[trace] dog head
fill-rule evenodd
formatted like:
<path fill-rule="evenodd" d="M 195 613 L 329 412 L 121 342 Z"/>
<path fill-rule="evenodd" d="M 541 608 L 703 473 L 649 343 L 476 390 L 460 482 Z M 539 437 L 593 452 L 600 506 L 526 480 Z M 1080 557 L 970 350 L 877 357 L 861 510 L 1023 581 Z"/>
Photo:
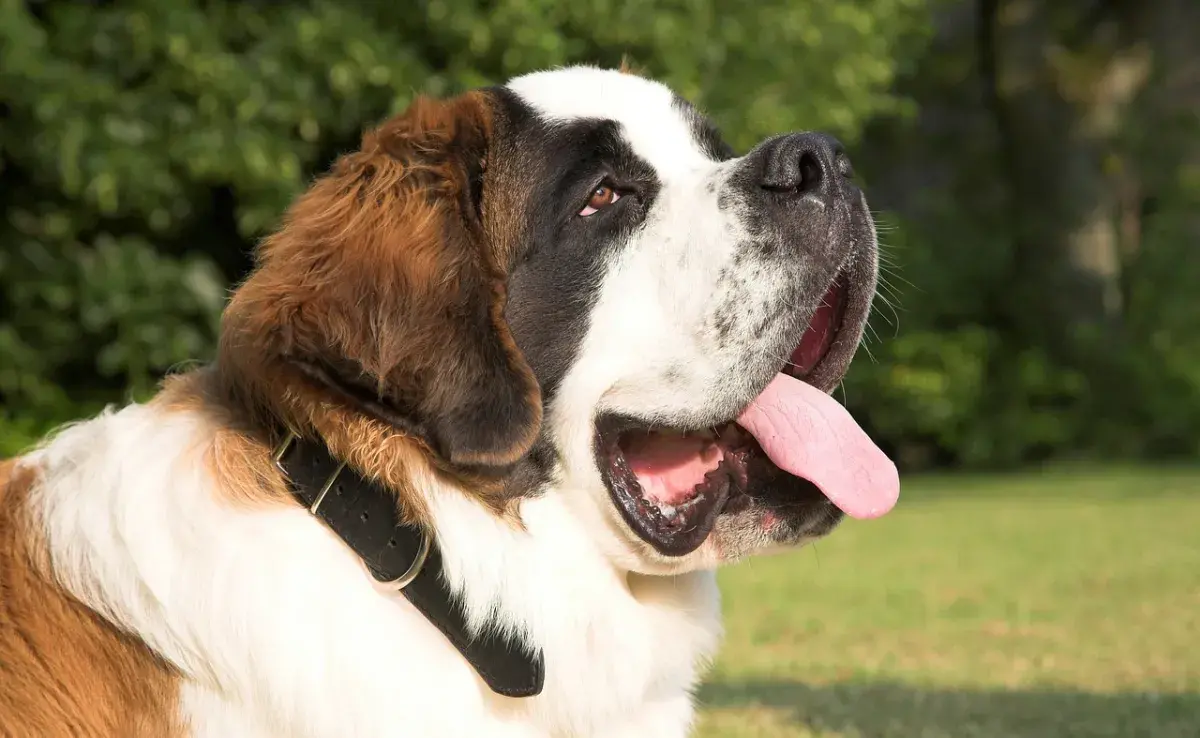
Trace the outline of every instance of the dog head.
<path fill-rule="evenodd" d="M 898 486 L 894 468 L 827 394 L 841 379 L 858 345 L 876 287 L 877 248 L 871 216 L 839 143 L 814 132 L 779 135 L 737 157 L 703 115 L 662 85 L 638 76 L 587 67 L 537 73 L 448 101 L 421 101 L 365 137 L 360 151 L 345 156 L 293 206 L 282 228 L 261 248 L 259 266 L 228 308 L 221 362 L 257 400 L 302 429 L 314 429 L 357 464 L 370 466 L 360 448 L 399 440 L 489 502 L 559 494 L 613 560 L 632 570 L 659 572 L 706 565 L 828 533 L 844 514 L 870 518 L 892 507 Z"/>

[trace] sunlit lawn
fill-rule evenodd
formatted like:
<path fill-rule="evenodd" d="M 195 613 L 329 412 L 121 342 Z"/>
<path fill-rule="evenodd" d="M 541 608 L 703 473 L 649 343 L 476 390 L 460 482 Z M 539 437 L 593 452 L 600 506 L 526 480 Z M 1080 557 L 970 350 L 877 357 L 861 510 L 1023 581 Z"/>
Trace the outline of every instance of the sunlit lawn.
<path fill-rule="evenodd" d="M 827 540 L 789 555 L 748 562 L 723 574 L 727 636 L 720 661 L 699 696 L 705 707 L 699 736 L 926 738 L 959 736 L 1057 738 L 1080 736 L 1200 738 L 1200 470 L 1060 471 L 1014 477 L 909 480 L 898 508 L 883 520 L 846 523 Z"/>

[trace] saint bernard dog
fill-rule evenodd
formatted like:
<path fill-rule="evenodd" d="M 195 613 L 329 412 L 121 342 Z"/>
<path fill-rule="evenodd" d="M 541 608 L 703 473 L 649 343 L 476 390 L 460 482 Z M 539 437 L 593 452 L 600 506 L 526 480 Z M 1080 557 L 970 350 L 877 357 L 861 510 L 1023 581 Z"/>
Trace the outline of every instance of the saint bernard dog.
<path fill-rule="evenodd" d="M 717 565 L 820 538 L 847 516 L 872 519 L 893 507 L 900 488 L 895 467 L 830 395 L 856 352 L 876 288 L 878 244 L 870 212 L 840 143 L 820 133 L 778 134 L 739 157 L 702 113 L 661 84 L 623 70 L 578 67 L 535 73 L 446 100 L 421 99 L 368 134 L 295 200 L 226 309 L 216 361 L 169 378 L 155 398 L 68 426 L 24 456 L 0 464 L 0 735 L 11 737 L 371 738 L 389 736 L 685 736 L 693 726 L 693 692 L 720 640 Z"/>

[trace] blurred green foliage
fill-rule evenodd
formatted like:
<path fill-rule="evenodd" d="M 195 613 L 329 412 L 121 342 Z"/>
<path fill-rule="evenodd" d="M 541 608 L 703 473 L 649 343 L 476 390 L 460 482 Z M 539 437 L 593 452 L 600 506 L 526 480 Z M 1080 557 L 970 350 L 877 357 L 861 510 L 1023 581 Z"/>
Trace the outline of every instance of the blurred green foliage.
<path fill-rule="evenodd" d="M 1143 220 L 1138 262 L 1128 270 L 1120 329 L 1073 329 L 1071 353 L 1013 318 L 1038 309 L 1021 290 L 1004 302 L 1021 204 L 1002 207 L 1005 148 L 967 128 L 930 131 L 925 111 L 959 106 L 968 120 L 986 108 L 976 90 L 973 33 L 933 22 L 957 3 L 928 0 L 801 0 L 562 3 L 550 0 L 422 0 L 405 6 L 361 0 L 260 3 L 211 0 L 149 0 L 100 3 L 0 1 L 0 425 L 0 455 L 12 453 L 54 425 L 152 390 L 158 376 L 182 364 L 211 357 L 225 294 L 249 266 L 249 250 L 314 174 L 355 143 L 362 128 L 403 109 L 417 92 L 439 95 L 500 81 L 524 71 L 575 62 L 615 66 L 624 57 L 708 110 L 740 149 L 783 129 L 828 129 L 852 144 L 874 200 L 896 206 L 882 215 L 891 283 L 874 325 L 879 335 L 844 383 L 848 404 L 907 466 L 935 464 L 1006 465 L 1043 457 L 1088 454 L 1195 454 L 1200 436 L 1200 342 L 1188 326 L 1200 325 L 1197 267 L 1184 264 L 1200 177 L 1174 142 L 1200 129 L 1148 117 L 1121 127 L 1123 155 L 1155 159 L 1154 215 Z"/>
<path fill-rule="evenodd" d="M 1200 23 L 1200 6 L 1187 0 L 1026 2 L 1021 0 L 943 3 L 936 35 L 893 89 L 913 100 L 920 112 L 917 120 L 878 119 L 869 123 L 855 164 L 867 173 L 873 196 L 888 195 L 894 212 L 884 213 L 885 302 L 874 317 L 879 341 L 867 343 L 876 361 L 859 360 L 845 383 L 847 400 L 908 468 L 935 465 L 1002 467 L 1063 458 L 1196 458 L 1200 453 L 1200 215 L 1200 48 L 1186 39 Z M 1091 80 L 1087 88 L 1071 90 L 1080 78 Z"/>

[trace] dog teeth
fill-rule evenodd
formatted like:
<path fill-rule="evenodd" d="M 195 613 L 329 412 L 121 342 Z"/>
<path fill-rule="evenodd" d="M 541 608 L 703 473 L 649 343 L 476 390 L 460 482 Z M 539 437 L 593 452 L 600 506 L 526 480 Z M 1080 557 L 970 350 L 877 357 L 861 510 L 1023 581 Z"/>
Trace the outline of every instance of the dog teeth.
<path fill-rule="evenodd" d="M 671 505 L 654 501 L 649 510 L 657 515 L 666 522 L 670 522 L 674 521 L 694 508 L 705 498 L 704 492 L 700 491 L 691 498 L 676 505 Z"/>

